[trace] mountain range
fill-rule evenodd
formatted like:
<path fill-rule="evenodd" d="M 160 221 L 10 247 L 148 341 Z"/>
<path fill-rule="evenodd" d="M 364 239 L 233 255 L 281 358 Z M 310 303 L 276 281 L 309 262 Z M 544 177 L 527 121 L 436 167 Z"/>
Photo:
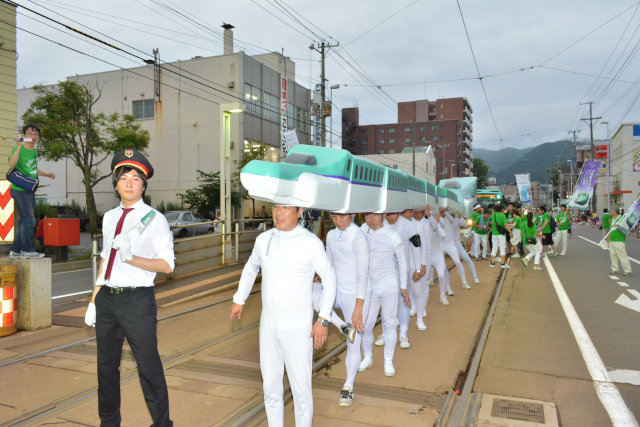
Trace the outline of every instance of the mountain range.
<path fill-rule="evenodd" d="M 515 184 L 515 174 L 530 173 L 530 181 L 539 181 L 546 184 L 550 181 L 549 169 L 572 165 L 566 160 L 574 160 L 573 142 L 566 140 L 547 142 L 537 146 L 519 149 L 510 147 L 499 150 L 489 150 L 475 147 L 473 151 L 474 158 L 481 158 L 489 168 L 489 177 L 495 177 L 499 185 Z"/>

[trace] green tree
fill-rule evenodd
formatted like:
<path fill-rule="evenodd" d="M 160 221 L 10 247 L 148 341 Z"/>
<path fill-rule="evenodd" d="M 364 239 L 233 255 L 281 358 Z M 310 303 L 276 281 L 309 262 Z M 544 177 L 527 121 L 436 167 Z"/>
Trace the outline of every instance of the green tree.
<path fill-rule="evenodd" d="M 483 189 L 487 187 L 488 179 L 489 168 L 486 163 L 482 159 L 478 158 L 473 158 L 473 173 L 477 178 L 477 189 Z"/>
<path fill-rule="evenodd" d="M 220 185 L 219 172 L 205 172 L 197 169 L 198 176 L 197 180 L 199 184 L 196 188 L 187 189 L 186 193 L 178 193 L 177 195 L 183 205 L 185 205 L 205 218 L 212 218 L 215 212 L 220 206 Z M 239 207 L 243 196 L 238 192 L 232 192 L 231 197 L 231 204 L 235 207 Z"/>
<path fill-rule="evenodd" d="M 106 169 L 99 166 L 121 149 L 130 148 L 142 151 L 149 145 L 149 133 L 136 124 L 134 117 L 129 115 L 95 113 L 94 109 L 101 96 L 100 87 L 93 88 L 70 81 L 64 81 L 55 86 L 35 85 L 36 98 L 22 117 L 24 123 L 34 123 L 41 127 L 42 131 L 39 153 L 44 159 L 56 161 L 65 158 L 70 159 L 82 172 L 86 198 L 86 203 L 91 233 L 98 234 L 97 210 L 93 190 L 98 183 L 112 175 L 108 162 Z"/>
<path fill-rule="evenodd" d="M 234 183 L 240 187 L 241 195 L 243 199 L 248 199 L 249 197 L 245 189 L 241 187 L 240 180 L 240 173 L 243 167 L 251 161 L 254 160 L 267 160 L 267 159 L 271 146 L 261 143 L 255 144 L 251 142 L 249 147 L 245 149 L 242 159 L 238 163 L 237 169 L 233 174 Z M 252 214 L 255 218 L 255 199 L 252 199 Z"/>

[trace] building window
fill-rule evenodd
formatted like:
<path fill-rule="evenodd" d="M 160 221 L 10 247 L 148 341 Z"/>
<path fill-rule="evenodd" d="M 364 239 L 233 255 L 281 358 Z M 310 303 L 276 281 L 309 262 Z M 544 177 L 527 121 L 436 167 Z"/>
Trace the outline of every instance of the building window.
<path fill-rule="evenodd" d="M 444 104 L 441 104 L 441 109 L 444 109 Z"/>
<path fill-rule="evenodd" d="M 441 120 L 445 119 L 444 118 L 443 114 L 441 114 Z"/>
<path fill-rule="evenodd" d="M 303 131 L 303 132 L 307 132 L 307 125 L 306 116 L 307 116 L 306 112 L 303 108 L 299 107 L 296 107 L 296 115 L 297 129 Z"/>
<path fill-rule="evenodd" d="M 395 138 L 390 138 L 389 141 L 390 144 L 392 144 L 396 142 Z"/>
<path fill-rule="evenodd" d="M 420 140 L 421 142 L 425 142 L 427 141 L 427 137 L 425 136 L 421 137 Z"/>
<path fill-rule="evenodd" d="M 419 131 L 426 131 L 426 126 L 420 126 L 419 129 Z"/>
<path fill-rule="evenodd" d="M 148 99 L 144 100 L 138 100 L 132 102 L 133 115 L 136 120 L 147 119 L 153 119 L 155 116 L 155 103 L 153 99 Z"/>
<path fill-rule="evenodd" d="M 434 125 L 430 128 L 433 130 L 438 130 L 440 127 L 438 125 Z"/>
<path fill-rule="evenodd" d="M 404 132 L 409 132 L 411 131 L 411 127 L 405 127 L 404 130 Z"/>
<path fill-rule="evenodd" d="M 361 145 L 367 145 L 367 141 L 366 140 L 362 140 L 361 143 Z"/>
<path fill-rule="evenodd" d="M 247 108 L 247 112 L 259 116 L 261 115 L 261 105 L 262 101 L 261 90 L 249 84 L 245 83 L 244 86 L 244 95 L 245 101 Z"/>
<path fill-rule="evenodd" d="M 367 129 L 361 129 L 360 132 L 361 135 L 367 135 Z"/>
<path fill-rule="evenodd" d="M 378 133 L 380 134 L 384 134 L 385 132 L 385 130 L 383 129 L 378 129 Z"/>
<path fill-rule="evenodd" d="M 264 114 L 264 118 L 270 120 L 277 122 L 279 121 L 280 110 L 279 107 L 279 99 L 275 96 L 265 92 L 264 95 L 264 102 L 263 106 Z M 245 98 L 246 100 L 246 93 Z"/>
<path fill-rule="evenodd" d="M 366 151 L 361 151 L 360 154 L 362 155 L 366 155 L 369 153 Z"/>
<path fill-rule="evenodd" d="M 410 143 L 411 142 L 411 138 L 408 137 L 404 139 L 405 144 L 406 143 Z"/>
<path fill-rule="evenodd" d="M 385 142 L 385 140 L 381 138 L 382 139 L 378 139 L 378 144 L 384 144 Z"/>
<path fill-rule="evenodd" d="M 384 154 L 384 150 L 383 149 L 379 149 L 378 151 L 377 149 L 377 154 Z"/>
<path fill-rule="evenodd" d="M 394 149 L 389 149 L 388 152 L 389 153 L 393 154 L 394 153 L 397 151 Z"/>
<path fill-rule="evenodd" d="M 434 141 L 434 142 L 439 140 L 438 136 L 432 136 L 431 140 Z"/>
<path fill-rule="evenodd" d="M 388 132 L 391 133 L 395 133 L 395 128 L 389 128 Z"/>

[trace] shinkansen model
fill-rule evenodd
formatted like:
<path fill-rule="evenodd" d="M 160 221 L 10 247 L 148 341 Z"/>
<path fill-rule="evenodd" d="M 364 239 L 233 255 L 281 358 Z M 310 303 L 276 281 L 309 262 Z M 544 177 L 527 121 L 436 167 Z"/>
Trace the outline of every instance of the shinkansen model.
<path fill-rule="evenodd" d="M 286 158 L 278 163 L 256 160 L 250 162 L 242 168 L 240 176 L 242 184 L 253 198 L 269 202 L 344 213 L 373 212 L 379 213 L 396 212 L 409 208 L 424 208 L 426 204 L 443 207 L 447 206 L 455 211 L 459 206 L 458 195 L 454 192 L 417 178 L 400 170 L 389 168 L 377 163 L 353 155 L 346 150 L 320 147 L 309 145 L 297 145 L 290 150 Z"/>

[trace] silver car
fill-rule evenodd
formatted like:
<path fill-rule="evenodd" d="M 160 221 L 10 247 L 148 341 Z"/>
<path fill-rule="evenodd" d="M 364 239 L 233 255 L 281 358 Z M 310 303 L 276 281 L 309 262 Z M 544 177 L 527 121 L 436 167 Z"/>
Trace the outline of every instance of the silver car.
<path fill-rule="evenodd" d="M 186 211 L 169 211 L 164 213 L 165 218 L 166 218 L 175 237 L 181 238 L 189 236 L 194 236 L 200 234 L 213 233 L 215 228 L 213 223 L 209 223 L 201 224 L 212 220 L 203 218 L 197 213 Z"/>

